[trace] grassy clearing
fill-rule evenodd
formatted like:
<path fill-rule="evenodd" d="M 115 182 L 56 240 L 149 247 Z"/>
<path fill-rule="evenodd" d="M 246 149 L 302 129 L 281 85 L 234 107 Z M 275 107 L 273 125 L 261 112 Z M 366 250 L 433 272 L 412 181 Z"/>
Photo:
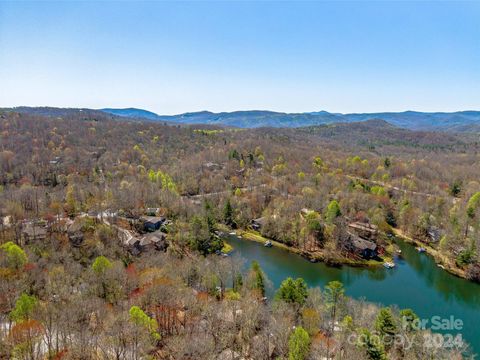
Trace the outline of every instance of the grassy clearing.
<path fill-rule="evenodd" d="M 233 246 L 224 240 L 224 245 L 222 249 L 220 250 L 224 253 L 229 253 L 234 250 Z"/>
<path fill-rule="evenodd" d="M 286 245 L 280 242 L 264 237 L 259 233 L 257 231 L 251 230 L 243 230 L 237 232 L 237 235 L 239 235 L 243 238 L 252 241 L 258 242 L 263 244 L 267 241 L 271 242 L 273 246 L 277 247 L 296 253 L 301 253 L 301 250 Z"/>
<path fill-rule="evenodd" d="M 395 247 L 393 243 L 391 243 L 387 245 L 385 249 L 385 253 L 383 257 L 383 261 L 386 262 L 394 262 L 393 254 L 395 250 Z"/>

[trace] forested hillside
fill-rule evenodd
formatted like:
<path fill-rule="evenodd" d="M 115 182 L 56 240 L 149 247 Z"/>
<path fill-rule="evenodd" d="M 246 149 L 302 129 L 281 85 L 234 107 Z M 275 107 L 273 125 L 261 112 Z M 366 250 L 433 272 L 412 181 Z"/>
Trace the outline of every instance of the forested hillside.
<path fill-rule="evenodd" d="M 272 300 L 265 297 L 268 280 L 258 264 L 247 264 L 248 271 L 236 257 L 229 256 L 225 233 L 235 230 L 247 239 L 275 242 L 312 260 L 339 265 L 378 266 L 390 261 L 395 248 L 391 238 L 398 235 L 426 249 L 444 269 L 479 283 L 480 149 L 477 135 L 412 131 L 398 128 L 380 120 L 299 128 L 238 129 L 208 125 L 171 126 L 160 122 L 133 121 L 95 111 L 50 109 L 46 112 L 0 111 L 0 340 L 0 358 L 37 359 L 259 359 L 375 359 L 460 358 L 459 351 L 423 347 L 424 332 L 408 325 L 417 317 L 411 309 L 384 308 L 348 298 L 339 282 L 333 282 L 323 289 L 308 289 L 303 279 L 286 279 Z M 415 337 L 414 346 L 408 350 L 385 340 L 400 334 Z M 373 333 L 382 335 L 380 342 L 374 340 Z M 350 341 L 352 335 L 365 341 Z"/>

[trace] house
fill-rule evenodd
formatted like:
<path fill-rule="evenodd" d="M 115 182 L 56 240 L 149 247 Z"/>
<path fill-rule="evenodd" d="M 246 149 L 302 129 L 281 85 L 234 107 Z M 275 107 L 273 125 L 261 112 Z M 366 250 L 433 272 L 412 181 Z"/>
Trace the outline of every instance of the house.
<path fill-rule="evenodd" d="M 84 234 L 82 230 L 83 226 L 83 222 L 81 219 L 77 219 L 77 220 L 73 222 L 68 226 L 67 231 L 68 236 L 70 243 L 71 241 L 72 246 L 78 247 L 79 246 L 83 243 L 84 238 Z"/>
<path fill-rule="evenodd" d="M 22 231 L 22 235 L 23 239 L 27 242 L 34 240 L 42 240 L 46 239 L 47 233 L 47 229 L 43 224 L 34 222 L 28 222 L 24 224 L 23 223 Z"/>
<path fill-rule="evenodd" d="M 168 243 L 166 238 L 166 234 L 161 231 L 154 231 L 156 232 L 149 233 L 139 238 L 137 237 L 132 237 L 125 241 L 125 245 L 126 245 L 131 254 L 136 256 L 145 251 L 151 250 L 164 251 L 168 248 Z"/>
<path fill-rule="evenodd" d="M 136 256 L 140 255 L 142 251 L 142 246 L 141 248 L 140 242 L 138 238 L 132 238 L 128 240 L 130 241 L 126 241 L 125 244 L 126 245 L 128 250 L 132 255 Z"/>
<path fill-rule="evenodd" d="M 165 219 L 164 217 L 150 216 L 144 216 L 142 217 L 141 218 L 145 231 L 149 231 L 151 232 L 159 230 L 161 226 L 165 223 Z"/>
<path fill-rule="evenodd" d="M 360 222 L 353 222 L 348 224 L 349 231 L 354 233 L 360 237 L 367 240 L 375 241 L 378 235 L 378 227 L 372 224 Z"/>
<path fill-rule="evenodd" d="M 155 232 L 147 234 L 140 239 L 138 245 L 143 252 L 143 250 L 154 249 L 160 251 L 166 251 L 167 247 L 168 247 L 168 243 L 166 239 L 166 234 L 161 231 L 155 231 Z"/>
<path fill-rule="evenodd" d="M 259 217 L 261 218 L 253 219 L 251 222 L 251 226 L 254 230 L 258 231 L 265 225 L 267 218 L 265 217 Z"/>
<path fill-rule="evenodd" d="M 355 234 L 349 233 L 350 247 L 353 252 L 365 259 L 371 259 L 377 257 L 378 253 L 378 249 L 377 245 L 373 242 L 362 238 Z"/>

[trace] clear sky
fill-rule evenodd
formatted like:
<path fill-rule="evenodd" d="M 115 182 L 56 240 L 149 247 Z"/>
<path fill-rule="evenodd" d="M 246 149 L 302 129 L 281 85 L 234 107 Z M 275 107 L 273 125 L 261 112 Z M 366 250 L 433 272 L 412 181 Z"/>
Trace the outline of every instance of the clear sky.
<path fill-rule="evenodd" d="M 203 110 L 220 111 L 263 109 L 292 112 L 327 110 L 333 112 L 368 112 L 413 110 L 432 111 L 480 110 L 480 2 L 148 2 L 4 2 L 0 1 L 0 106 L 41 105 L 68 107 L 140 107 L 164 114 Z"/>

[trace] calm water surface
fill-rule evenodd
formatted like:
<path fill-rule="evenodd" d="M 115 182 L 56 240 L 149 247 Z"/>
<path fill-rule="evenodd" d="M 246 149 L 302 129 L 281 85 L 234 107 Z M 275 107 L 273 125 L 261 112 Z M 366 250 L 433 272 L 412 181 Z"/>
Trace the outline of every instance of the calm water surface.
<path fill-rule="evenodd" d="M 356 298 L 363 298 L 369 301 L 385 305 L 397 305 L 401 308 L 411 308 L 423 319 L 430 319 L 434 316 L 439 316 L 446 319 L 452 316 L 463 321 L 464 325 L 461 331 L 463 338 L 470 343 L 475 353 L 480 353 L 480 285 L 461 279 L 449 274 L 437 266 L 431 257 L 425 254 L 419 254 L 414 247 L 399 240 L 398 244 L 402 252 L 402 258 L 396 259 L 396 269 L 386 269 L 382 267 L 373 269 L 355 268 L 345 266 L 341 268 L 329 267 L 322 263 L 311 263 L 300 256 L 279 248 L 265 248 L 262 244 L 240 239 L 234 236 L 230 236 L 229 241 L 234 247 L 234 255 L 239 255 L 249 263 L 254 260 L 258 261 L 272 283 L 274 288 L 269 290 L 269 297 L 278 288 L 282 280 L 288 277 L 303 277 L 311 288 L 317 286 L 322 287 L 330 281 L 335 280 L 341 281 L 345 287 L 347 295 Z M 449 331 L 455 335 L 458 331 Z"/>

